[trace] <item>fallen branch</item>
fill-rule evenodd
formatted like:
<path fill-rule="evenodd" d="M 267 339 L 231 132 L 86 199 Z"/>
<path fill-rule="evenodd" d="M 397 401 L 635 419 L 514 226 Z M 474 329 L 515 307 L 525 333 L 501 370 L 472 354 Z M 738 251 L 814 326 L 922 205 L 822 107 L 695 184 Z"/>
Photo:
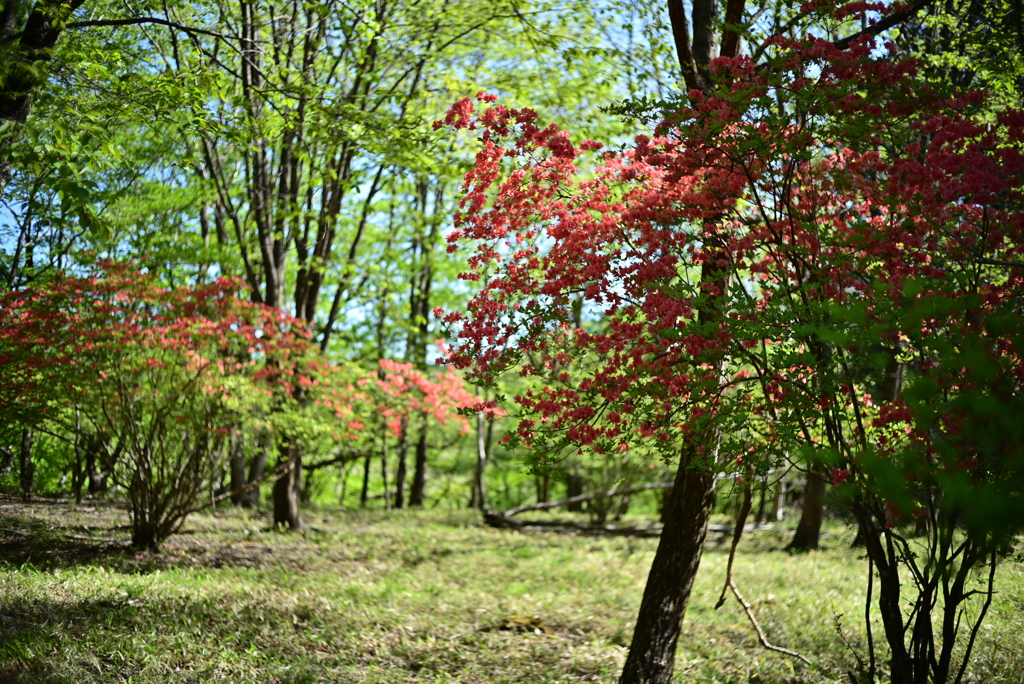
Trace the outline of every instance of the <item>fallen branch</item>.
<path fill-rule="evenodd" d="M 537 531 L 548 531 L 564 533 L 581 533 L 597 535 L 652 537 L 660 536 L 662 529 L 661 524 L 640 527 L 588 524 L 562 520 L 518 520 L 506 518 L 500 512 L 486 511 L 484 515 L 484 521 L 488 526 L 501 529 L 511 529 L 522 532 Z M 734 530 L 732 525 L 709 525 L 707 531 L 724 535 Z M 744 532 L 751 532 L 778 529 L 771 525 L 745 525 Z"/>
<path fill-rule="evenodd" d="M 745 484 L 743 501 L 738 512 L 733 532 L 733 537 L 727 567 L 726 581 L 719 599 L 715 606 L 716 611 L 725 603 L 727 590 L 731 590 L 733 594 L 742 606 L 761 643 L 764 648 L 798 658 L 807 664 L 811 664 L 810 660 L 798 652 L 771 644 L 757 621 L 751 605 L 747 602 L 739 591 L 733 579 L 733 568 L 736 551 L 743 532 L 747 529 L 744 524 L 750 512 L 752 501 L 752 493 L 751 480 L 748 474 L 744 479 Z"/>
<path fill-rule="evenodd" d="M 734 595 L 743 607 L 751 624 L 757 633 L 759 641 L 764 648 L 797 658 L 809 665 L 812 664 L 810 660 L 798 652 L 782 647 L 771 644 L 767 639 L 754 614 L 752 606 L 745 600 L 737 588 L 733 579 L 729 576 L 727 585 L 732 591 Z"/>
<path fill-rule="evenodd" d="M 673 486 L 674 482 L 660 482 L 622 490 L 618 490 L 614 487 L 606 493 L 592 494 L 583 494 L 554 501 L 541 502 L 519 506 L 500 512 L 491 512 L 495 515 L 499 515 L 505 518 L 510 518 L 523 512 L 535 510 L 542 510 L 603 498 L 615 496 L 623 496 L 656 489 L 667 489 Z"/>

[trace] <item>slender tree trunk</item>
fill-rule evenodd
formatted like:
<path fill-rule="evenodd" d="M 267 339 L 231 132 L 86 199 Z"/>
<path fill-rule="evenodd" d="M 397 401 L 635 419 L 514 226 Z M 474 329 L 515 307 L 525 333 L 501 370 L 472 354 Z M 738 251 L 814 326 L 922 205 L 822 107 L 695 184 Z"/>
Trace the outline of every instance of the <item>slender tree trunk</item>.
<path fill-rule="evenodd" d="M 264 435 L 257 443 L 257 447 L 255 456 L 250 466 L 248 478 L 246 483 L 251 484 L 262 478 L 264 474 L 269 455 L 270 435 Z M 258 507 L 260 496 L 260 487 L 256 487 L 240 496 L 241 506 L 254 508 Z"/>
<path fill-rule="evenodd" d="M 35 465 L 32 459 L 33 434 L 32 431 L 26 428 L 21 431 L 21 437 L 19 453 L 19 464 L 20 484 L 24 501 L 28 501 L 31 495 L 33 489 L 35 470 Z"/>
<path fill-rule="evenodd" d="M 628 655 L 619 684 L 667 684 L 671 681 L 677 644 L 685 609 L 699 565 L 708 524 L 715 497 L 715 473 L 702 464 L 691 467 L 696 457 L 696 446 L 714 444 L 718 441 L 717 434 L 708 434 L 685 445 L 670 497 L 666 500 L 665 523 L 646 585 Z"/>
<path fill-rule="evenodd" d="M 369 483 L 372 461 L 372 451 L 367 451 L 364 461 L 363 476 L 360 497 L 360 507 L 365 508 L 368 502 L 369 488 Z"/>
<path fill-rule="evenodd" d="M 407 423 L 403 420 L 401 427 L 401 433 L 398 448 L 395 481 L 395 488 L 394 507 L 400 509 L 404 507 L 405 503 L 405 493 L 407 474 L 408 440 L 407 427 Z"/>
<path fill-rule="evenodd" d="M 486 495 L 484 481 L 485 468 L 487 459 L 486 420 L 483 412 L 477 412 L 477 454 L 470 507 L 482 510 L 486 508 Z"/>
<path fill-rule="evenodd" d="M 3 456 L 3 460 L 0 464 L 0 478 L 7 477 L 12 469 L 15 458 L 15 454 L 13 450 L 7 447 L 3 447 L 2 450 Z"/>
<path fill-rule="evenodd" d="M 391 506 L 391 500 L 389 490 L 387 473 L 388 465 L 388 447 L 387 428 L 385 425 L 382 429 L 381 462 L 381 473 L 383 485 L 383 498 L 385 510 L 390 510 Z"/>
<path fill-rule="evenodd" d="M 584 478 L 580 475 L 573 473 L 568 475 L 566 485 L 566 498 L 570 498 L 582 495 L 584 492 Z M 566 506 L 567 511 L 572 512 L 583 512 L 583 501 L 572 503 Z"/>
<path fill-rule="evenodd" d="M 771 511 L 769 517 L 776 522 L 783 521 L 785 514 L 785 503 L 788 486 L 787 476 L 782 476 L 779 481 L 777 489 L 774 494 Z"/>
<path fill-rule="evenodd" d="M 229 444 L 230 489 L 230 491 L 236 491 L 242 488 L 246 484 L 244 451 L 242 447 L 240 430 L 236 427 L 232 432 Z M 244 494 L 236 494 L 230 498 L 232 503 L 236 506 L 242 506 L 243 502 Z"/>
<path fill-rule="evenodd" d="M 428 429 L 426 420 L 424 419 L 421 425 L 419 434 L 416 445 L 415 456 L 415 468 L 413 480 L 409 498 L 409 505 L 413 507 L 423 507 L 425 500 L 425 494 L 427 459 L 428 435 L 427 431 Z"/>
<path fill-rule="evenodd" d="M 807 473 L 803 501 L 802 513 L 794 537 L 786 549 L 800 551 L 817 549 L 819 544 L 820 530 L 823 518 L 824 497 L 826 489 L 826 481 L 821 477 L 812 471 Z"/>
<path fill-rule="evenodd" d="M 86 480 L 84 462 L 81 446 L 76 435 L 74 446 L 74 462 L 72 468 L 72 493 L 76 504 L 81 504 L 83 499 L 83 487 Z"/>
<path fill-rule="evenodd" d="M 85 465 L 88 482 L 87 491 L 91 495 L 106 491 L 107 487 L 107 483 L 108 471 L 102 469 L 102 464 L 97 463 L 98 457 L 104 447 L 101 436 L 92 436 L 87 441 L 86 446 Z"/>
<path fill-rule="evenodd" d="M 544 475 L 535 475 L 535 484 L 537 503 L 543 503 L 549 501 L 550 479 L 550 475 L 546 473 Z"/>
<path fill-rule="evenodd" d="M 755 525 L 759 525 L 763 523 L 766 510 L 766 506 L 768 493 L 768 484 L 766 479 L 761 482 L 759 489 L 759 503 L 754 518 Z"/>
<path fill-rule="evenodd" d="M 294 530 L 303 528 L 300 516 L 301 481 L 302 465 L 301 448 L 291 439 L 287 444 L 281 448 L 281 454 L 282 462 L 287 462 L 290 466 L 287 471 L 276 480 L 273 488 L 274 510 L 274 525 L 285 525 Z"/>
<path fill-rule="evenodd" d="M 672 492 L 663 509 L 664 526 L 645 590 L 620 684 L 668 684 L 672 679 L 676 646 L 686 605 L 700 561 L 709 518 L 715 498 L 714 470 L 696 459 L 698 453 L 706 454 L 712 463 L 716 462 L 721 435 L 718 429 L 708 428 L 689 435 L 683 449 Z M 698 90 L 709 94 L 713 89 L 708 70 L 708 61 L 715 56 L 718 7 L 716 0 L 695 0 L 691 2 L 693 24 L 692 35 L 683 0 L 668 0 L 669 17 L 682 77 L 688 91 Z M 710 259 L 703 263 L 700 282 L 710 285 L 710 301 L 700 307 L 696 315 L 701 324 L 713 324 L 721 319 L 730 273 Z M 740 40 L 729 29 L 725 34 L 723 56 L 736 57 Z M 726 17 L 743 18 L 744 0 L 727 0 Z"/>

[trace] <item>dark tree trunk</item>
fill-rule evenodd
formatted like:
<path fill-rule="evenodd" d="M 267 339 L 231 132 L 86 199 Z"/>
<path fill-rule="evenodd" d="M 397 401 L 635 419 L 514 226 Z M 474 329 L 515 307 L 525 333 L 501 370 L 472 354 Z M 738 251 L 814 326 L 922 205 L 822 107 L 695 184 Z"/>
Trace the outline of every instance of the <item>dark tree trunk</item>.
<path fill-rule="evenodd" d="M 823 517 L 824 497 L 826 489 L 826 483 L 824 479 L 813 472 L 807 472 L 801 517 L 793 539 L 786 548 L 787 550 L 804 551 L 818 548 L 819 544 L 820 530 Z"/>
<path fill-rule="evenodd" d="M 0 478 L 7 477 L 12 469 L 15 458 L 15 455 L 13 450 L 7 447 L 2 447 L 3 461 L 0 464 Z"/>
<path fill-rule="evenodd" d="M 72 0 L 66 3 L 59 0 L 39 0 L 27 11 L 28 3 L 17 0 L 6 0 L 0 3 L 0 45 L 4 45 L 4 72 L 0 78 L 0 123 L 19 125 L 25 123 L 31 110 L 33 91 L 47 81 L 47 73 L 41 66 L 50 60 L 52 50 L 60 36 L 62 26 L 72 12 L 83 4 L 84 0 Z M 0 138 L 0 197 L 9 179 L 10 165 L 8 155 L 2 153 L 11 143 L 12 135 L 8 134 Z M 22 16 L 27 18 L 21 28 L 17 25 Z"/>
<path fill-rule="evenodd" d="M 99 436 L 91 436 L 86 443 L 86 461 L 85 465 L 88 482 L 87 491 L 91 496 L 106 491 L 109 471 L 102 468 L 102 464 L 98 462 L 105 448 L 103 438 Z"/>
<path fill-rule="evenodd" d="M 157 532 L 156 525 L 148 521 L 133 525 L 132 546 L 138 549 L 143 549 L 153 551 L 157 551 L 159 542 Z"/>
<path fill-rule="evenodd" d="M 535 476 L 535 485 L 537 502 L 541 503 L 549 501 L 550 478 L 549 474 L 545 473 L 545 474 Z"/>
<path fill-rule="evenodd" d="M 584 478 L 577 474 L 570 474 L 567 479 L 566 494 L 566 498 L 570 498 L 582 495 L 584 492 Z M 583 501 L 567 504 L 566 509 L 571 512 L 583 512 Z"/>
<path fill-rule="evenodd" d="M 676 474 L 674 486 L 666 503 L 665 523 L 648 578 L 627 658 L 619 684 L 667 684 L 671 681 L 677 644 L 685 609 L 699 565 L 708 524 L 715 497 L 715 472 L 701 464 L 691 468 L 698 443 L 687 446 Z M 702 444 L 714 444 L 718 439 L 709 434 Z"/>
<path fill-rule="evenodd" d="M 413 507 L 423 507 L 425 500 L 426 468 L 427 468 L 427 425 L 425 420 L 421 427 L 415 450 L 415 468 L 413 480 L 409 498 L 409 505 Z"/>
<path fill-rule="evenodd" d="M 243 488 L 246 483 L 245 470 L 245 463 L 244 452 L 242 448 L 241 437 L 240 431 L 236 428 L 232 433 L 229 446 L 230 486 L 230 491 L 237 491 Z M 236 506 L 242 506 L 244 502 L 244 494 L 239 493 L 232 496 L 230 501 Z"/>
<path fill-rule="evenodd" d="M 264 475 L 269 455 L 270 436 L 264 436 L 258 441 L 255 456 L 250 466 L 249 473 L 246 484 L 252 484 L 261 479 Z M 254 487 L 254 488 L 242 494 L 240 498 L 241 505 L 245 507 L 255 508 L 259 506 L 260 494 L 260 487 Z"/>
<path fill-rule="evenodd" d="M 366 507 L 368 501 L 369 489 L 369 483 L 372 461 L 372 451 L 368 450 L 364 459 L 364 463 L 362 485 L 360 495 L 360 506 L 364 508 Z"/>
<path fill-rule="evenodd" d="M 382 429 L 381 458 L 381 473 L 383 488 L 383 498 L 385 510 L 390 510 L 392 503 L 389 491 L 388 480 L 388 454 L 389 450 L 388 443 L 388 430 L 385 425 Z"/>
<path fill-rule="evenodd" d="M 404 420 L 401 427 L 401 433 L 398 448 L 395 478 L 395 486 L 394 507 L 401 510 L 405 505 L 405 492 L 407 476 L 408 443 L 407 426 Z"/>
<path fill-rule="evenodd" d="M 24 501 L 28 501 L 31 495 L 33 489 L 35 470 L 35 465 L 32 459 L 33 433 L 28 429 L 21 430 L 21 436 L 19 452 L 19 466 L 20 484 Z"/>
<path fill-rule="evenodd" d="M 74 462 L 72 468 L 72 494 L 76 504 L 81 504 L 83 499 L 83 487 L 86 479 L 84 463 L 81 446 L 77 438 L 74 445 Z"/>
<path fill-rule="evenodd" d="M 302 528 L 302 522 L 300 516 L 301 484 L 302 463 L 301 450 L 294 442 L 290 442 L 281 449 L 282 462 L 288 462 L 290 466 L 287 471 L 276 480 L 273 488 L 274 510 L 274 525 L 286 525 L 293 530 Z"/>

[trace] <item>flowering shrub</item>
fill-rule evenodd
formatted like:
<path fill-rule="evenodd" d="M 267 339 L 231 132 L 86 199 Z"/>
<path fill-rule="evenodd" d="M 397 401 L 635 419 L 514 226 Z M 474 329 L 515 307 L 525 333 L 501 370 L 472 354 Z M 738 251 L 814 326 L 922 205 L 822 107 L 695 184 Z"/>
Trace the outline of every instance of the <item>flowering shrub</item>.
<path fill-rule="evenodd" d="M 81 431 L 98 437 L 114 479 L 127 492 L 131 507 L 134 544 L 154 548 L 180 525 L 221 470 L 221 444 L 240 417 L 269 403 L 276 385 L 287 393 L 293 382 L 310 383 L 306 376 L 295 377 L 295 362 L 307 353 L 308 341 L 296 322 L 281 312 L 245 301 L 238 281 L 223 278 L 209 285 L 167 290 L 127 265 L 101 261 L 93 274 L 81 277 L 62 275 L 37 288 L 6 293 L 0 301 L 0 372 L 8 390 L 0 400 L 0 416 L 39 424 L 63 437 Z"/>

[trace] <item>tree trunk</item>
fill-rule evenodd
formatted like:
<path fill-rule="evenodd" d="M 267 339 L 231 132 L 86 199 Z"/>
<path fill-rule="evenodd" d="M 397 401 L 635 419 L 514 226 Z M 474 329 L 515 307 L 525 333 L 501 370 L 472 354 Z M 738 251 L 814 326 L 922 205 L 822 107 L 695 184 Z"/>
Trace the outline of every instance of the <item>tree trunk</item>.
<path fill-rule="evenodd" d="M 33 432 L 26 428 L 21 431 L 21 437 L 19 453 L 19 466 L 20 484 L 24 501 L 28 501 L 31 495 L 34 483 L 35 465 L 32 460 Z"/>
<path fill-rule="evenodd" d="M 754 518 L 755 525 L 759 525 L 763 523 L 766 510 L 766 506 L 768 493 L 768 486 L 767 479 L 763 479 L 760 485 L 759 492 L 759 503 Z"/>
<path fill-rule="evenodd" d="M 789 550 L 804 551 L 818 548 L 819 543 L 820 529 L 823 517 L 824 496 L 826 489 L 826 484 L 825 480 L 813 472 L 807 472 L 801 517 L 793 539 L 785 549 Z"/>
<path fill-rule="evenodd" d="M 717 443 L 717 436 L 707 434 L 707 439 L 687 444 L 675 477 L 674 486 L 666 503 L 665 523 L 646 585 L 628 655 L 619 684 L 668 684 L 672 678 L 676 648 L 685 609 L 699 565 L 708 524 L 715 497 L 715 473 L 701 463 L 692 468 L 697 445 Z"/>
<path fill-rule="evenodd" d="M 0 478 L 7 477 L 12 469 L 15 457 L 13 450 L 7 447 L 3 447 L 2 450 L 3 456 L 3 460 L 0 464 Z"/>
<path fill-rule="evenodd" d="M 301 480 L 302 465 L 301 450 L 294 441 L 290 441 L 287 445 L 282 447 L 281 452 L 282 462 L 288 462 L 290 466 L 287 471 L 276 480 L 273 488 L 274 510 L 274 525 L 285 525 L 294 530 L 303 528 L 300 516 Z"/>
<path fill-rule="evenodd" d="M 421 426 L 419 435 L 416 446 L 415 471 L 409 498 L 409 505 L 412 507 L 423 507 L 425 499 L 426 470 L 427 464 L 427 428 L 426 419 Z"/>
<path fill-rule="evenodd" d="M 247 484 L 251 484 L 257 481 L 263 477 L 269 454 L 270 436 L 264 436 L 258 442 L 255 456 L 250 466 Z M 255 508 L 259 506 L 260 493 L 260 487 L 255 487 L 251 490 L 240 495 L 241 506 Z"/>
<path fill-rule="evenodd" d="M 244 452 L 242 448 L 240 430 L 236 427 L 232 432 L 229 444 L 230 486 L 230 491 L 236 491 L 244 487 L 246 483 L 245 472 Z M 232 504 L 236 506 L 242 506 L 244 494 L 236 494 L 231 497 Z"/>
<path fill-rule="evenodd" d="M 365 456 L 364 463 L 362 484 L 360 496 L 360 505 L 363 509 L 367 506 L 369 491 L 369 483 L 372 461 L 372 450 L 368 450 Z"/>
<path fill-rule="evenodd" d="M 156 525 L 151 521 L 145 520 L 133 525 L 132 542 L 132 546 L 137 549 L 143 549 L 155 552 L 158 550 L 158 538 Z"/>
<path fill-rule="evenodd" d="M 549 473 L 535 476 L 536 499 L 538 503 L 543 503 L 549 501 L 550 477 Z"/>
<path fill-rule="evenodd" d="M 50 60 L 53 46 L 57 43 L 64 24 L 74 11 L 83 4 L 84 0 L 73 0 L 66 2 L 55 0 L 39 0 L 27 11 L 27 4 L 13 0 L 0 3 L 0 44 L 5 46 L 3 79 L 0 83 L 0 124 L 20 125 L 25 123 L 31 110 L 33 91 L 47 82 L 48 75 L 43 65 Z M 7 154 L 0 153 L 0 197 L 6 187 L 10 172 L 10 162 Z M 0 139 L 0 152 L 5 152 L 11 143 L 14 128 Z M 25 23 L 19 27 L 17 22 L 26 15 Z"/>
<path fill-rule="evenodd" d="M 103 438 L 97 434 L 88 438 L 86 442 L 85 466 L 88 483 L 87 490 L 90 495 L 106 491 L 109 471 L 101 469 L 103 465 L 96 462 L 105 448 Z"/>
<path fill-rule="evenodd" d="M 383 498 L 385 510 L 390 510 L 391 506 L 391 500 L 389 492 L 387 473 L 388 449 L 387 427 L 385 425 L 382 429 L 381 460 L 381 473 L 383 485 Z"/>
<path fill-rule="evenodd" d="M 567 479 L 566 488 L 566 498 L 572 498 L 583 494 L 584 486 L 584 478 L 577 474 L 570 474 Z M 583 501 L 568 504 L 565 509 L 570 512 L 583 512 Z"/>
<path fill-rule="evenodd" d="M 788 486 L 787 476 L 782 476 L 778 482 L 778 487 L 773 498 L 771 511 L 769 517 L 776 522 L 782 521 L 785 516 L 785 503 Z"/>
<path fill-rule="evenodd" d="M 400 509 L 404 507 L 405 503 L 405 491 L 407 474 L 408 441 L 407 426 L 407 422 L 403 420 L 401 427 L 401 434 L 398 449 L 395 478 L 395 488 L 394 507 Z"/>
<path fill-rule="evenodd" d="M 486 420 L 483 412 L 477 412 L 477 455 L 470 506 L 472 508 L 483 510 L 486 506 L 486 495 L 484 481 L 484 476 L 487 457 Z"/>
<path fill-rule="evenodd" d="M 84 461 L 81 446 L 77 435 L 74 445 L 74 461 L 72 467 L 72 494 L 76 504 L 81 504 L 83 499 L 83 487 L 86 479 Z"/>

